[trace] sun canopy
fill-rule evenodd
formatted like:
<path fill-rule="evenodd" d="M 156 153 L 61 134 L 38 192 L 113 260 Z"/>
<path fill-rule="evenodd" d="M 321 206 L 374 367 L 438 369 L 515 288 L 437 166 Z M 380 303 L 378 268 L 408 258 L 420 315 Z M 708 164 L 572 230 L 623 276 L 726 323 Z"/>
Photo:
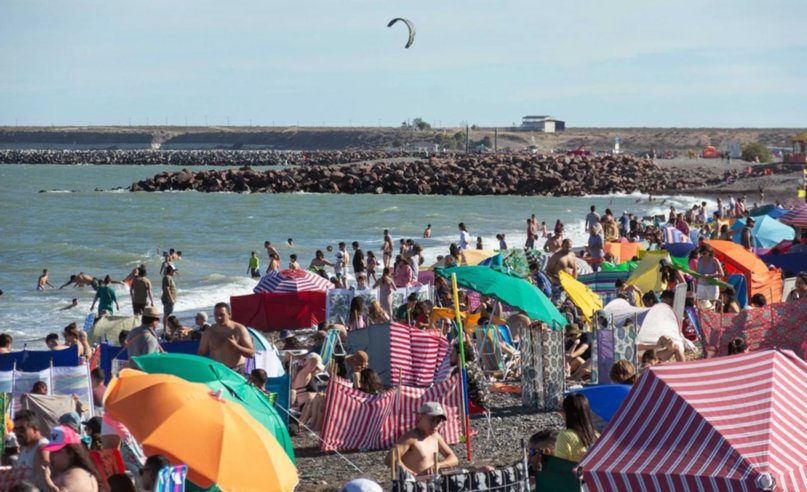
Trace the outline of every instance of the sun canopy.
<path fill-rule="evenodd" d="M 543 293 L 536 287 L 524 279 L 510 275 L 501 270 L 491 267 L 473 266 L 435 268 L 435 273 L 450 280 L 452 274 L 456 274 L 458 285 L 477 292 L 483 295 L 492 297 L 512 307 L 523 310 L 531 319 L 543 321 L 551 325 L 556 324 L 562 327 L 569 323 L 566 319 Z"/>
<path fill-rule="evenodd" d="M 644 250 L 644 245 L 641 243 L 619 242 L 606 242 L 604 249 L 605 253 L 610 253 L 614 255 L 616 263 L 626 262 L 630 260 L 635 256 L 638 256 L 638 252 Z"/>
<path fill-rule="evenodd" d="M 640 289 L 642 293 L 653 291 L 659 291 L 664 289 L 664 285 L 661 278 L 660 267 L 660 262 L 663 258 L 670 262 L 670 256 L 667 251 L 647 251 L 639 263 L 638 267 L 633 271 L 628 280 L 627 283 L 635 286 Z"/>
<path fill-rule="evenodd" d="M 797 396 L 807 394 L 807 364 L 792 352 L 771 350 L 706 360 L 653 366 L 644 372 L 612 419 L 608 427 L 580 463 L 587 486 L 598 491 L 697 490 L 745 491 L 778 490 L 807 490 L 807 440 L 807 400 Z"/>
<path fill-rule="evenodd" d="M 792 240 L 795 236 L 795 230 L 791 227 L 767 215 L 763 215 L 755 220 L 755 224 L 752 230 L 752 234 L 756 241 L 757 248 L 772 248 L 784 240 Z M 737 243 L 741 242 L 742 229 L 745 227 L 746 219 L 738 219 L 732 229 L 738 231 L 733 235 L 732 240 Z"/>
<path fill-rule="evenodd" d="M 716 258 L 724 264 L 727 274 L 740 273 L 746 277 L 749 298 L 758 293 L 763 294 L 769 303 L 781 302 L 782 284 L 781 273 L 779 269 L 769 269 L 761 259 L 754 254 L 746 250 L 739 244 L 728 241 L 713 240 L 708 242 L 714 250 Z"/>
<path fill-rule="evenodd" d="M 779 221 L 783 223 L 788 224 L 795 227 L 807 228 L 807 204 L 801 204 L 800 206 L 789 212 L 779 217 Z"/>
<path fill-rule="evenodd" d="M 478 265 L 487 259 L 499 254 L 498 251 L 467 249 L 461 251 L 465 262 L 463 265 L 468 266 L 474 266 Z M 443 260 L 442 260 L 429 266 L 428 269 L 433 269 L 444 266 Z"/>
<path fill-rule="evenodd" d="M 235 321 L 262 331 L 278 331 L 284 329 L 310 328 L 325 320 L 326 292 L 319 292 L 310 291 L 291 293 L 262 293 L 231 297 L 232 316 Z"/>
<path fill-rule="evenodd" d="M 577 280 L 565 271 L 559 272 L 559 279 L 562 287 L 572 301 L 581 311 L 586 320 L 591 320 L 594 313 L 603 308 L 603 300 L 586 285 Z"/>

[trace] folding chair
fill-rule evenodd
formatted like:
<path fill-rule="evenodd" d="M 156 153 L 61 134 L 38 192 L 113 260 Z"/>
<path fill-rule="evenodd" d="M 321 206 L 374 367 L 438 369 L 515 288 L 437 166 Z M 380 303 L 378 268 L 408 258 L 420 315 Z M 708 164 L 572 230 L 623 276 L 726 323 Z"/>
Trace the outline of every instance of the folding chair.
<path fill-rule="evenodd" d="M 505 370 L 504 359 L 501 351 L 500 342 L 499 330 L 492 326 L 476 326 L 474 330 L 477 344 L 477 351 L 479 358 L 480 366 L 485 373 L 493 373 L 499 371 L 503 373 Z"/>

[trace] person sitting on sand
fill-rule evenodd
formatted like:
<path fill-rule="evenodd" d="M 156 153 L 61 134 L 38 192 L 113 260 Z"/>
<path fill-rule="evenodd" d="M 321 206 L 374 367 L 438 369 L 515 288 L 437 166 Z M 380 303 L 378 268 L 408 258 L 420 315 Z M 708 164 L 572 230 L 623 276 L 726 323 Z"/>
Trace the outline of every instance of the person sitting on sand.
<path fill-rule="evenodd" d="M 641 360 L 641 365 L 640 370 L 643 372 L 648 368 L 658 364 L 661 362 L 656 355 L 654 349 L 650 349 L 645 351 L 642 355 Z"/>
<path fill-rule="evenodd" d="M 573 245 L 571 239 L 565 239 L 561 244 L 561 249 L 554 253 L 548 260 L 545 271 L 550 280 L 555 286 L 559 286 L 559 271 L 565 271 L 570 274 L 573 278 L 577 278 L 577 259 L 572 249 Z"/>
<path fill-rule="evenodd" d="M 635 383 L 638 375 L 634 366 L 632 363 L 626 360 L 618 360 L 612 367 L 609 373 L 610 380 L 614 384 L 625 384 L 630 385 Z"/>
<path fill-rule="evenodd" d="M 682 362 L 685 360 L 684 349 L 680 343 L 675 342 L 670 338 L 666 336 L 660 336 L 656 344 L 638 344 L 638 349 L 640 352 L 651 349 L 654 350 L 655 355 L 659 362 L 665 362 L 673 359 L 677 362 Z"/>
<path fill-rule="evenodd" d="M 570 323 L 567 328 L 566 333 L 565 349 L 567 373 L 575 380 L 580 380 L 586 375 L 590 374 L 591 350 L 590 333 L 580 330 L 579 326 L 575 323 Z"/>
<path fill-rule="evenodd" d="M 48 273 L 48 269 L 43 269 L 43 273 L 39 276 L 37 286 L 37 290 L 44 291 L 46 287 L 55 288 L 55 286 L 49 282 Z"/>
<path fill-rule="evenodd" d="M 400 437 L 392 449 L 386 456 L 384 462 L 388 466 L 399 466 L 406 472 L 416 476 L 458 466 L 459 462 L 457 457 L 439 433 L 438 429 L 447 419 L 445 412 L 439 402 L 426 402 L 419 408 L 416 428 L 407 432 Z M 439 453 L 444 458 L 435 464 L 435 456 Z M 395 454 L 396 463 L 392 462 Z"/>
<path fill-rule="evenodd" d="M 588 401 L 585 395 L 576 392 L 565 397 L 563 403 L 563 412 L 567 428 L 559 432 L 555 445 L 555 456 L 572 461 L 579 462 L 599 436 L 594 427 Z"/>
<path fill-rule="evenodd" d="M 785 302 L 791 302 L 806 298 L 807 298 L 807 272 L 800 272 L 797 276 L 795 282 L 794 288 L 789 294 Z"/>
<path fill-rule="evenodd" d="M 165 339 L 170 342 L 189 340 L 190 336 L 193 331 L 190 327 L 183 326 L 175 315 L 170 315 L 166 320 L 166 326 L 164 332 Z"/>
<path fill-rule="evenodd" d="M 319 387 L 318 382 L 315 376 L 325 371 L 320 355 L 312 352 L 307 354 L 302 361 L 293 375 L 291 384 L 292 390 L 291 405 L 301 407 L 313 399 L 319 391 Z"/>
<path fill-rule="evenodd" d="M 250 374 L 247 382 L 266 394 L 266 384 L 268 380 L 268 376 L 265 370 L 258 368 L 252 370 Z"/>
<path fill-rule="evenodd" d="M 741 338 L 735 338 L 730 341 L 727 346 L 727 351 L 728 355 L 732 355 L 739 354 L 748 353 L 749 349 L 745 340 Z"/>
<path fill-rule="evenodd" d="M 528 443 L 528 459 L 529 475 L 533 480 L 535 475 L 542 470 L 546 456 L 551 456 L 555 454 L 555 445 L 559 431 L 555 429 L 550 429 L 537 432 L 530 437 Z"/>
<path fill-rule="evenodd" d="M 244 370 L 246 359 L 254 356 L 255 352 L 252 340 L 246 328 L 242 324 L 232 321 L 230 307 L 227 303 L 221 302 L 215 305 L 214 314 L 216 323 L 206 330 L 202 335 L 197 355 L 207 355 L 211 358 L 242 374 Z"/>

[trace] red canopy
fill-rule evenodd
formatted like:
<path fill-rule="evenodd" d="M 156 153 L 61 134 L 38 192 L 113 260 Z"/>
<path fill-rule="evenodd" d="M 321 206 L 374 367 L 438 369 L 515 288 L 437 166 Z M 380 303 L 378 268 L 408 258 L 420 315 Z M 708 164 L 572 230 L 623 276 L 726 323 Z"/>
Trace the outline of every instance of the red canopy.
<path fill-rule="evenodd" d="M 647 370 L 633 387 L 603 434 L 580 463 L 587 486 L 592 490 L 605 491 L 689 490 L 751 491 L 774 490 L 807 490 L 807 440 L 807 403 L 803 397 L 807 392 L 807 363 L 790 351 L 769 350 L 693 362 L 658 365 Z"/>
<path fill-rule="evenodd" d="M 288 293 L 260 293 L 231 297 L 232 317 L 235 321 L 256 329 L 264 331 L 278 331 L 284 329 L 310 328 L 325 320 L 326 293 L 313 291 Z"/>

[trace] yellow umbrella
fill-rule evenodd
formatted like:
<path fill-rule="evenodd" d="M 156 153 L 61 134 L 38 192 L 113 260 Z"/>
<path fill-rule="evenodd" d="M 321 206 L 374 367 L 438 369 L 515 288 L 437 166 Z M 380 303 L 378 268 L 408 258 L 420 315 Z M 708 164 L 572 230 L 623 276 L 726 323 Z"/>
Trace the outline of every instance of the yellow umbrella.
<path fill-rule="evenodd" d="M 562 269 L 559 273 L 560 284 L 574 304 L 580 309 L 585 319 L 589 322 L 596 311 L 603 309 L 603 303 L 602 298 L 591 290 L 588 286 L 577 280 L 571 275 Z"/>
<path fill-rule="evenodd" d="M 148 374 L 126 368 L 118 378 L 111 381 L 104 398 L 105 411 L 113 418 L 123 423 L 149 454 L 165 454 L 173 464 L 187 464 L 188 478 L 200 486 L 207 487 L 215 483 L 223 490 L 236 492 L 273 490 L 292 491 L 299 481 L 296 468 L 272 434 L 252 417 L 241 405 L 224 399 L 214 393 L 204 384 L 188 382 L 175 376 L 163 374 Z"/>

